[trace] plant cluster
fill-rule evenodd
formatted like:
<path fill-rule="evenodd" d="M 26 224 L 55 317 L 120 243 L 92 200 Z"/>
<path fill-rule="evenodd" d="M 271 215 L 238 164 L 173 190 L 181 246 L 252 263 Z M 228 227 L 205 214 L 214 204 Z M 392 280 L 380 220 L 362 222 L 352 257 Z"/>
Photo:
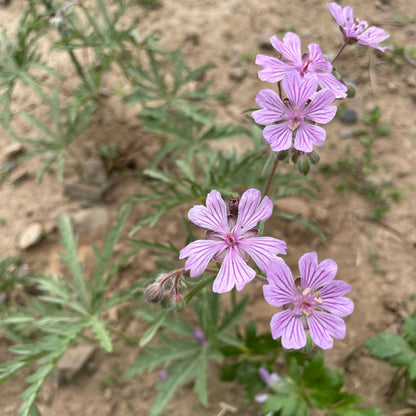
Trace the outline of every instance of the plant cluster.
<path fill-rule="evenodd" d="M 251 127 L 216 122 L 216 113 L 209 104 L 228 100 L 224 94 L 212 93 L 204 77 L 211 64 L 192 69 L 186 64 L 180 50 L 166 51 L 154 36 L 140 38 L 137 19 L 128 26 L 120 23 L 132 4 L 118 0 L 111 14 L 102 0 L 96 0 L 94 12 L 79 1 L 69 1 L 59 8 L 51 0 L 31 1 L 24 12 L 14 39 L 1 34 L 0 49 L 3 70 L 0 74 L 1 120 L 13 138 L 32 147 L 33 153 L 45 155 L 38 178 L 55 162 L 59 179 L 65 177 L 65 159 L 71 156 L 81 171 L 83 162 L 79 139 L 92 122 L 101 104 L 100 93 L 107 71 L 118 70 L 127 86 L 122 98 L 123 105 L 140 104 L 141 130 L 152 133 L 159 146 L 139 178 L 144 189 L 124 203 L 115 226 L 105 237 L 102 249 L 92 247 L 97 265 L 90 275 L 77 257 L 77 241 L 68 217 L 60 218 L 62 256 L 68 268 L 64 276 L 53 278 L 46 273 L 26 278 L 39 292 L 2 312 L 0 326 L 6 335 L 20 343 L 10 348 L 18 358 L 0 365 L 0 384 L 35 362 L 38 369 L 28 377 L 20 412 L 23 416 L 40 414 L 36 404 L 36 396 L 66 350 L 78 342 L 96 342 L 107 352 L 113 351 L 113 336 L 140 346 L 140 354 L 124 376 L 129 377 L 158 369 L 164 371 L 150 415 L 159 415 L 180 386 L 191 380 L 201 404 L 208 404 L 207 374 L 212 361 L 222 365 L 221 379 L 239 381 L 245 388 L 247 400 L 263 402 L 263 415 L 307 415 L 316 408 L 328 416 L 381 415 L 378 409 L 361 407 L 362 397 L 343 391 L 343 371 L 326 369 L 321 353 L 314 350 L 333 348 L 334 339 L 343 339 L 347 330 L 343 318 L 354 312 L 353 302 L 345 296 L 352 289 L 347 282 L 335 279 L 339 267 L 333 259 L 318 260 L 317 252 L 299 254 L 299 276 L 292 272 L 281 256 L 286 254 L 287 242 L 269 235 L 267 222 L 273 214 L 275 202 L 289 195 L 315 196 L 316 184 L 306 175 L 321 160 L 315 148 L 326 143 L 325 125 L 332 121 L 337 111 L 336 102 L 348 96 L 348 86 L 335 74 L 334 63 L 348 45 L 359 44 L 385 51 L 380 44 L 389 34 L 354 17 L 352 9 L 328 2 L 328 8 L 342 33 L 343 41 L 332 63 L 326 59 L 317 43 L 310 44 L 307 52 L 302 52 L 299 35 L 288 31 L 281 41 L 276 35 L 269 39 L 278 56 L 257 55 L 260 80 L 277 85 L 277 91 L 263 88 L 255 99 L 260 108 L 252 111 Z M 113 289 L 113 278 L 142 247 L 160 252 L 163 261 L 157 274 L 140 280 L 123 291 Z M 150 241 L 131 238 L 144 226 L 155 227 L 163 214 L 190 208 L 185 226 L 189 235 L 179 248 L 169 241 Z M 240 322 L 250 297 L 237 300 L 236 293 L 255 280 L 262 282 L 264 300 L 276 308 L 268 331 L 259 334 L 253 321 L 244 326 Z M 64 100 L 59 75 L 36 50 L 39 40 L 52 30 L 56 31 L 52 50 L 68 55 L 80 82 Z M 102 316 L 111 308 L 128 302 L 134 306 L 134 314 L 149 326 L 137 340 L 112 327 Z M 27 109 L 14 114 L 11 110 L 16 85 L 23 84 L 49 109 L 51 123 L 43 123 Z M 393 365 L 404 365 L 413 383 L 415 361 L 411 357 L 413 317 L 408 319 L 408 335 L 391 343 L 406 346 L 407 361 L 369 344 L 375 356 L 389 359 Z M 129 232 L 133 248 L 119 257 L 115 250 L 130 210 L 138 205 L 146 207 L 146 212 Z M 224 150 L 215 145 L 218 140 L 248 135 L 253 147 L 241 154 Z M 15 286 L 16 277 L 8 267 L 18 259 L 7 259 L 0 264 L 0 290 Z M 117 157 L 117 150 L 112 144 L 103 144 L 95 151 L 107 160 L 109 170 Z M 23 119 L 39 131 L 41 139 L 22 137 L 17 126 Z M 372 167 L 371 142 L 363 156 L 363 169 Z M 197 239 L 189 222 L 205 230 L 204 238 Z M 39 74 L 47 74 L 58 86 L 48 87 Z M 320 232 L 311 222 L 291 217 L 312 230 Z M 369 124 L 377 131 L 378 115 L 371 113 Z M 227 307 L 219 295 L 230 292 L 231 302 Z M 89 61 L 80 59 L 82 49 L 93 55 Z"/>

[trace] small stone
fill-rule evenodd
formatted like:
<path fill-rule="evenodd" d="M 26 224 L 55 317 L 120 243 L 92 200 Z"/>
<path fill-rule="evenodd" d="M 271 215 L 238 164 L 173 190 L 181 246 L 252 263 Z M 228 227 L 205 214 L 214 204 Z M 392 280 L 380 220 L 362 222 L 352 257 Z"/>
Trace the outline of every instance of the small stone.
<path fill-rule="evenodd" d="M 387 83 L 387 88 L 389 92 L 397 92 L 399 88 L 399 87 L 398 83 L 394 81 L 391 81 Z"/>
<path fill-rule="evenodd" d="M 358 120 L 358 115 L 356 111 L 352 109 L 346 109 L 339 117 L 341 122 L 345 124 L 353 124 L 357 122 Z"/>
<path fill-rule="evenodd" d="M 230 70 L 229 75 L 230 80 L 237 81 L 235 82 L 240 82 L 246 77 L 247 73 L 246 69 L 242 68 L 234 68 Z"/>
<path fill-rule="evenodd" d="M 254 40 L 256 43 L 259 49 L 263 51 L 273 51 L 274 49 L 273 45 L 270 42 L 269 37 L 264 35 L 259 34 L 255 34 L 257 35 L 254 35 Z"/>
<path fill-rule="evenodd" d="M 106 401 L 110 401 L 112 397 L 112 392 L 110 388 L 106 388 L 104 391 L 103 396 L 104 394 L 104 398 Z"/>
<path fill-rule="evenodd" d="M 39 223 L 33 223 L 26 228 L 21 235 L 18 242 L 18 247 L 22 250 L 24 250 L 32 246 L 38 242 L 39 242 L 43 235 L 43 229 L 41 224 Z"/>
<path fill-rule="evenodd" d="M 339 135 L 341 139 L 347 139 L 355 136 L 355 131 L 352 129 L 345 129 L 341 130 Z"/>
<path fill-rule="evenodd" d="M 109 218 L 108 210 L 106 206 L 99 205 L 91 208 L 81 210 L 71 215 L 75 229 L 80 230 L 84 232 L 103 228 L 107 225 Z"/>
<path fill-rule="evenodd" d="M 96 156 L 93 156 L 87 160 L 85 164 L 83 176 L 84 181 L 89 184 L 103 185 L 107 184 L 107 175 L 104 163 L 100 157 Z"/>
<path fill-rule="evenodd" d="M 20 169 L 10 174 L 8 178 L 11 184 L 15 186 L 17 186 L 23 182 L 24 181 L 30 178 L 30 176 L 26 169 Z"/>
<path fill-rule="evenodd" d="M 95 351 L 97 347 L 96 345 L 86 344 L 81 344 L 70 347 L 59 360 L 57 366 L 58 371 L 62 374 L 66 376 L 70 380 L 77 373 L 78 373 Z"/>
<path fill-rule="evenodd" d="M 134 389 L 132 387 L 128 386 L 127 386 L 122 390 L 121 394 L 123 398 L 127 399 L 131 399 L 134 395 Z"/>
<path fill-rule="evenodd" d="M 24 151 L 24 146 L 20 143 L 12 143 L 4 148 L 2 152 L 3 161 L 5 162 L 9 161 L 13 159 Z"/>
<path fill-rule="evenodd" d="M 64 190 L 65 194 L 71 198 L 77 199 L 81 199 L 91 201 L 98 201 L 102 200 L 108 189 L 108 187 L 104 185 L 89 184 L 79 183 L 68 184 L 64 185 Z"/>

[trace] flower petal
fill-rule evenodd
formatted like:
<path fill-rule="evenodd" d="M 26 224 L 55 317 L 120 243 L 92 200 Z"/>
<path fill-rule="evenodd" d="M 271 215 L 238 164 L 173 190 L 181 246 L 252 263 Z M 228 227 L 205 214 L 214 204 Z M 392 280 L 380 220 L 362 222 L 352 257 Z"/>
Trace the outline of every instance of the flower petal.
<path fill-rule="evenodd" d="M 366 30 L 360 35 L 358 37 L 358 41 L 357 43 L 370 46 L 380 50 L 384 52 L 386 48 L 377 45 L 375 44 L 383 41 L 389 37 L 389 33 L 388 35 L 383 29 L 373 26 Z"/>
<path fill-rule="evenodd" d="M 354 305 L 351 299 L 343 297 L 338 297 L 336 298 L 332 298 L 322 299 L 323 302 L 321 306 L 325 310 L 330 313 L 336 315 L 340 317 L 344 317 L 352 313 L 354 309 Z"/>
<path fill-rule="evenodd" d="M 296 66 L 301 65 L 302 61 L 301 46 L 301 42 L 299 36 L 296 34 L 291 32 L 287 32 L 283 38 L 283 42 L 278 39 L 277 36 L 272 36 L 270 39 L 272 46 L 285 57 L 293 62 Z"/>
<path fill-rule="evenodd" d="M 324 58 L 320 47 L 318 43 L 313 43 L 308 45 L 309 55 L 309 59 L 311 62 L 310 67 L 310 71 L 315 73 L 330 72 L 332 71 L 332 66 L 329 61 Z"/>
<path fill-rule="evenodd" d="M 308 319 L 309 328 L 311 337 L 314 343 L 323 349 L 327 349 L 332 348 L 333 344 L 333 339 L 330 337 L 332 336 L 338 339 L 343 339 L 345 336 L 346 328 L 343 319 L 337 316 L 324 312 L 315 311 Z"/>
<path fill-rule="evenodd" d="M 285 63 L 277 58 L 264 55 L 257 55 L 255 63 L 265 69 L 259 71 L 258 74 L 260 80 L 272 83 L 275 83 L 281 80 L 286 76 L 289 71 L 295 71 L 296 69 L 292 66 Z"/>
<path fill-rule="evenodd" d="M 277 93 L 272 90 L 268 89 L 263 89 L 265 90 L 260 90 L 256 97 L 256 103 L 264 109 L 258 110 L 253 112 L 252 115 L 256 123 L 264 125 L 268 124 L 273 123 L 282 119 L 283 114 L 288 110 L 280 98 Z"/>
<path fill-rule="evenodd" d="M 283 123 L 281 124 L 277 124 L 266 126 L 263 131 L 263 136 L 267 142 L 271 145 L 271 150 L 276 151 L 286 150 L 290 148 L 292 144 L 292 132 L 289 128 L 287 123 Z"/>
<path fill-rule="evenodd" d="M 302 319 L 293 315 L 293 311 L 288 309 L 281 312 L 275 314 L 272 318 L 270 324 L 273 338 L 275 339 L 281 336 L 282 338 L 281 342 L 283 347 L 287 349 L 298 349 L 303 348 L 306 344 L 306 336 L 305 332 L 303 328 Z"/>
<path fill-rule="evenodd" d="M 338 4 L 334 2 L 331 2 L 327 4 L 327 6 L 330 12 L 335 19 L 338 24 L 338 25 L 343 26 L 344 24 L 343 7 Z"/>
<path fill-rule="evenodd" d="M 323 89 L 325 90 L 318 91 L 313 97 L 310 103 L 304 112 L 305 116 L 317 123 L 324 124 L 328 123 L 333 119 L 335 115 L 337 110 L 337 106 L 329 106 L 335 99 L 335 94 L 332 90 L 328 89 Z"/>
<path fill-rule="evenodd" d="M 298 128 L 296 134 L 294 145 L 294 147 L 298 150 L 309 153 L 313 151 L 313 145 L 321 146 L 324 142 L 326 137 L 326 131 L 322 127 L 302 122 Z"/>
<path fill-rule="evenodd" d="M 190 277 L 196 277 L 200 275 L 204 272 L 213 256 L 219 252 L 223 249 L 227 247 L 225 241 L 197 240 L 192 242 L 180 251 L 180 259 L 188 258 L 185 264 L 185 270 L 190 270 Z"/>
<path fill-rule="evenodd" d="M 251 188 L 244 192 L 240 199 L 237 223 L 234 229 L 239 236 L 243 236 L 248 231 L 257 225 L 258 221 L 265 221 L 272 215 L 273 205 L 272 201 L 266 196 L 263 199 L 260 204 L 261 197 L 261 193 L 259 190 Z"/>
<path fill-rule="evenodd" d="M 224 293 L 230 291 L 235 286 L 238 291 L 242 290 L 248 282 L 254 279 L 256 272 L 246 264 L 235 246 L 230 246 L 227 252 L 218 274 L 213 284 L 213 291 L 217 293 Z"/>
<path fill-rule="evenodd" d="M 302 78 L 297 74 L 290 74 L 282 81 L 283 88 L 292 106 L 300 109 L 303 108 L 307 100 L 311 98 L 316 91 L 318 86 L 318 82 L 313 74 L 309 74 Z"/>
<path fill-rule="evenodd" d="M 317 256 L 316 252 L 311 252 L 303 255 L 299 260 L 299 268 L 301 276 L 301 286 L 302 290 L 309 288 L 312 290 L 316 290 L 333 280 L 337 272 L 337 264 L 331 259 L 327 259 L 318 264 Z"/>
<path fill-rule="evenodd" d="M 327 88 L 332 90 L 335 94 L 335 98 L 344 98 L 347 96 L 347 92 L 348 88 L 331 73 L 329 72 L 324 72 L 322 73 L 317 73 L 317 79 L 319 84 L 322 89 Z"/>
<path fill-rule="evenodd" d="M 295 286 L 293 277 L 290 269 L 282 258 L 276 257 L 267 271 L 267 278 L 270 284 L 263 286 L 264 297 L 269 304 L 273 306 L 280 307 L 287 303 L 292 303 L 294 299 L 298 294 Z"/>
<path fill-rule="evenodd" d="M 207 196 L 206 201 L 206 206 L 201 205 L 197 205 L 190 209 L 188 216 L 189 220 L 198 226 L 216 231 L 222 234 L 228 233 L 227 210 L 226 205 L 219 192 L 213 189 Z"/>
<path fill-rule="evenodd" d="M 286 250 L 287 246 L 285 242 L 281 240 L 275 238 L 269 237 L 256 237 L 254 238 L 245 238 L 239 241 L 238 246 L 242 248 L 252 257 L 256 264 L 263 272 L 267 271 L 269 267 L 271 262 L 277 254 L 286 254 Z"/>
<path fill-rule="evenodd" d="M 350 292 L 351 290 L 351 286 L 347 283 L 341 280 L 333 280 L 326 285 L 320 290 L 320 294 L 321 298 L 325 298 L 326 299 L 338 297 L 342 296 Z"/>

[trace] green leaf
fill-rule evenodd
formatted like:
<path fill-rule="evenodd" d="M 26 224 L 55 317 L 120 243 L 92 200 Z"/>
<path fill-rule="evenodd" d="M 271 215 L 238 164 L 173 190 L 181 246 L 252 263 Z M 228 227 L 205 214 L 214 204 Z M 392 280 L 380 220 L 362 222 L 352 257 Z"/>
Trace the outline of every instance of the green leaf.
<path fill-rule="evenodd" d="M 169 374 L 166 380 L 159 384 L 158 387 L 159 392 L 156 397 L 151 412 L 151 416 L 157 416 L 169 402 L 177 388 L 184 384 L 188 380 L 194 377 L 199 378 L 198 387 L 194 386 L 200 398 L 206 402 L 206 392 L 201 391 L 206 387 L 205 381 L 202 381 L 202 376 L 206 377 L 206 372 L 201 375 L 201 365 L 203 369 L 207 364 L 202 362 L 206 358 L 200 353 L 178 362 L 173 367 L 169 369 Z"/>
<path fill-rule="evenodd" d="M 168 311 L 163 310 L 163 311 L 156 316 L 153 321 L 151 326 L 145 330 L 142 337 L 141 338 L 139 343 L 140 347 L 143 347 L 148 344 L 155 335 L 157 331 L 163 324 L 168 315 Z"/>
<path fill-rule="evenodd" d="M 62 256 L 68 267 L 77 284 L 76 288 L 79 296 L 85 307 L 89 304 L 87 291 L 82 268 L 78 259 L 77 250 L 77 245 L 73 234 L 71 225 L 70 220 L 67 216 L 61 216 L 60 221 L 61 243 L 66 252 Z"/>
<path fill-rule="evenodd" d="M 105 324 L 101 321 L 95 316 L 90 317 L 90 324 L 95 335 L 101 346 L 108 352 L 112 352 L 113 349 L 112 344 L 111 338 Z"/>
<path fill-rule="evenodd" d="M 406 341 L 405 339 L 398 335 L 390 333 L 381 333 L 371 338 L 366 341 L 365 345 L 374 357 L 382 359 L 395 366 L 408 366 L 416 357 L 416 353 Z"/>

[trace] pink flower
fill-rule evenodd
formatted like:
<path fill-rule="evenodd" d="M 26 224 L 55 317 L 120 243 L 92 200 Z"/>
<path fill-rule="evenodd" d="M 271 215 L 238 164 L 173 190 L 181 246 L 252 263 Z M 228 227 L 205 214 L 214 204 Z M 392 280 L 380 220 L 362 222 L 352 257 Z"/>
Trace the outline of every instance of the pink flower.
<path fill-rule="evenodd" d="M 384 52 L 386 48 L 377 45 L 377 43 L 382 42 L 390 36 L 383 29 L 373 26 L 370 27 L 366 21 L 361 21 L 357 18 L 354 19 L 353 14 L 353 9 L 349 6 L 343 8 L 335 2 L 332 2 L 327 4 L 329 10 L 337 22 L 344 37 L 344 41 L 348 44 L 356 43 L 370 46 Z"/>
<path fill-rule="evenodd" d="M 272 317 L 270 325 L 274 339 L 282 337 L 282 344 L 284 348 L 300 349 L 306 345 L 306 338 L 305 329 L 309 331 L 312 341 L 324 350 L 333 347 L 333 340 L 330 336 L 340 339 L 344 339 L 346 328 L 342 318 L 352 313 L 354 306 L 351 300 L 342 296 L 351 291 L 351 287 L 345 282 L 340 280 L 333 280 L 337 272 L 337 265 L 332 259 L 327 259 L 318 264 L 317 254 L 313 252 L 304 254 L 299 260 L 300 277 L 294 280 L 289 268 L 281 258 L 276 258 L 267 273 L 269 285 L 263 286 L 264 295 L 267 302 L 272 305 L 284 309 Z"/>
<path fill-rule="evenodd" d="M 302 79 L 294 73 L 283 79 L 283 88 L 287 96 L 287 100 L 283 100 L 272 90 L 266 89 L 259 92 L 255 101 L 263 108 L 252 113 L 253 117 L 257 124 L 267 125 L 263 131 L 263 136 L 270 144 L 273 151 L 279 151 L 289 149 L 292 145 L 293 137 L 295 149 L 309 153 L 313 151 L 313 145 L 321 146 L 325 142 L 326 134 L 324 129 L 314 124 L 326 124 L 334 118 L 336 111 L 336 106 L 328 106 L 336 99 L 333 90 L 325 89 L 316 92 L 317 82 L 312 76 L 307 76 Z"/>
<path fill-rule="evenodd" d="M 256 272 L 246 264 L 250 255 L 262 272 L 266 272 L 270 264 L 277 254 L 286 254 L 286 242 L 270 237 L 257 237 L 258 229 L 254 228 L 258 222 L 267 220 L 272 214 L 273 204 L 267 196 L 261 201 L 261 192 L 255 189 L 248 189 L 242 196 L 237 208 L 235 200 L 233 200 L 233 212 L 238 211 L 237 215 L 227 215 L 227 207 L 219 192 L 214 190 L 207 195 L 206 206 L 196 204 L 188 213 L 189 220 L 200 227 L 207 228 L 206 235 L 207 239 L 193 241 L 180 251 L 180 259 L 188 258 L 185 264 L 185 269 L 190 271 L 190 277 L 197 277 L 203 273 L 211 260 L 223 262 L 213 285 L 213 291 L 219 293 L 230 291 L 235 285 L 238 291 L 244 288 L 245 284 L 254 279 Z"/>
<path fill-rule="evenodd" d="M 299 36 L 291 32 L 285 34 L 282 42 L 275 36 L 271 37 L 270 41 L 272 45 L 283 57 L 282 59 L 261 55 L 257 55 L 256 60 L 256 64 L 264 68 L 258 75 L 261 80 L 273 83 L 283 80 L 290 74 L 296 73 L 303 77 L 309 74 L 316 80 L 321 88 L 328 88 L 334 91 L 336 98 L 342 98 L 346 97 L 347 87 L 336 78 L 332 73 L 332 65 L 324 58 L 319 45 L 315 43 L 308 45 L 309 52 L 302 54 L 301 49 L 301 42 Z"/>

